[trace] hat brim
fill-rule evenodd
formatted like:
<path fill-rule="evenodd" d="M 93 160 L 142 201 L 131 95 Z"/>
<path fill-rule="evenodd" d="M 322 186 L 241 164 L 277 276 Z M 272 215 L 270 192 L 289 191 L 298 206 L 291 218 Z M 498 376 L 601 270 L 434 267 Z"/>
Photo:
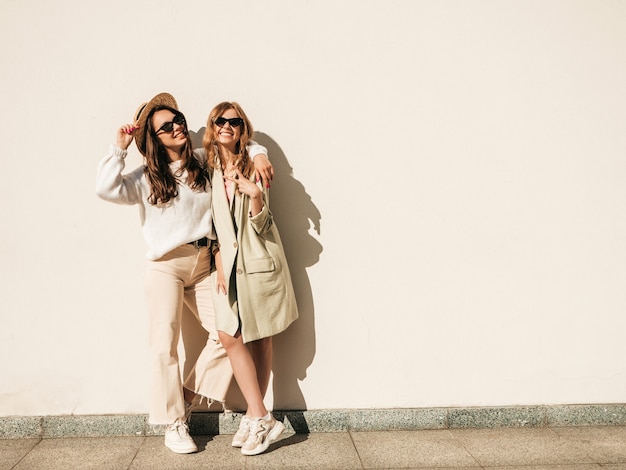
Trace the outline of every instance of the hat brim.
<path fill-rule="evenodd" d="M 137 147 L 144 156 L 146 152 L 146 138 L 147 128 L 146 124 L 148 116 L 150 116 L 153 109 L 159 106 L 167 106 L 172 108 L 178 110 L 178 106 L 176 101 L 172 95 L 168 93 L 160 93 L 152 98 L 150 101 L 144 103 L 138 107 L 134 115 L 133 124 L 138 128 L 134 133 L 135 140 Z"/>

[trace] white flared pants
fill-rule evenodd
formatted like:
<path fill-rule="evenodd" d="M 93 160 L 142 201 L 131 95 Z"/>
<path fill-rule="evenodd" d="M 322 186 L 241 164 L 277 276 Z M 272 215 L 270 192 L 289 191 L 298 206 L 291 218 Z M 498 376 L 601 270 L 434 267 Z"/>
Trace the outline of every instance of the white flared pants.
<path fill-rule="evenodd" d="M 171 424 L 184 419 L 185 411 L 182 389 L 183 385 L 178 350 L 183 314 L 186 310 L 194 316 L 208 333 L 208 338 L 184 383 L 185 387 L 207 398 L 223 402 L 233 377 L 232 370 L 225 350 L 219 341 L 215 324 L 215 314 L 212 301 L 210 276 L 211 262 L 209 248 L 184 245 L 173 250 L 158 260 L 148 262 L 145 280 L 145 287 L 149 316 L 149 341 L 151 364 L 151 399 L 149 420 L 151 424 Z"/>

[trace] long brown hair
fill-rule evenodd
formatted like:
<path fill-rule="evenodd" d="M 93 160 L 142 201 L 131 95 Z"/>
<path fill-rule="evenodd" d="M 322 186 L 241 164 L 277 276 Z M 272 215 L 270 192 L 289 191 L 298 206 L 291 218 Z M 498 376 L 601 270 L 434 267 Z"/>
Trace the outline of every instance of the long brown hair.
<path fill-rule="evenodd" d="M 157 111 L 168 110 L 176 115 L 184 116 L 180 111 L 165 105 L 155 107 L 147 117 L 146 122 L 146 150 L 145 154 L 146 162 L 144 171 L 150 187 L 150 194 L 147 201 L 153 205 L 164 204 L 178 196 L 178 178 L 187 170 L 187 183 L 194 190 L 205 190 L 208 180 L 206 169 L 194 156 L 190 137 L 185 124 L 185 133 L 187 141 L 181 152 L 182 166 L 174 175 L 169 167 L 170 161 L 166 148 L 157 136 L 152 121 L 153 114 Z"/>
<path fill-rule="evenodd" d="M 248 145 L 252 139 L 253 131 L 252 124 L 239 104 L 235 102 L 222 102 L 215 106 L 208 117 L 205 133 L 203 139 L 203 145 L 207 155 L 207 160 L 210 167 L 214 169 L 221 168 L 221 164 L 216 146 L 216 127 L 215 120 L 222 115 L 229 109 L 233 109 L 243 121 L 240 139 L 237 143 L 235 150 L 237 157 L 235 161 L 235 166 L 239 168 L 243 175 L 247 178 L 249 178 L 254 168 L 247 149 Z"/>

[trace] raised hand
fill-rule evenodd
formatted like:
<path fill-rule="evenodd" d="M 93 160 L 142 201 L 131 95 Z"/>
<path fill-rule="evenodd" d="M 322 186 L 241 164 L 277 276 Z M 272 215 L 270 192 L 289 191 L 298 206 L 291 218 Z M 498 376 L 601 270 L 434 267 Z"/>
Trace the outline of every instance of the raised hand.
<path fill-rule="evenodd" d="M 236 168 L 236 173 L 234 177 L 230 176 L 225 176 L 226 180 L 235 184 L 238 190 L 243 195 L 250 197 L 250 215 L 253 216 L 257 215 L 263 209 L 263 203 L 262 190 L 253 182 L 248 179 L 241 173 L 240 169 Z"/>
<path fill-rule="evenodd" d="M 120 127 L 117 131 L 116 136 L 116 144 L 118 148 L 126 150 L 132 142 L 134 137 L 132 133 L 140 127 L 131 124 L 125 124 Z"/>
<path fill-rule="evenodd" d="M 236 168 L 235 170 L 236 172 L 235 176 L 225 176 L 225 179 L 235 184 L 240 193 L 246 195 L 252 199 L 261 199 L 262 195 L 261 189 L 253 182 L 248 179 L 241 173 L 240 169 Z"/>

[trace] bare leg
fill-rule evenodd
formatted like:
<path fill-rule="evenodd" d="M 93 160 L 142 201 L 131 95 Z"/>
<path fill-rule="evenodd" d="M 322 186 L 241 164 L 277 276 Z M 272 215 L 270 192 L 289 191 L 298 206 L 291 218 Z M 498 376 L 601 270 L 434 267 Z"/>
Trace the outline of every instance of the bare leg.
<path fill-rule="evenodd" d="M 268 389 L 271 371 L 272 363 L 273 346 L 272 337 L 269 337 L 248 343 L 251 354 L 256 367 L 257 378 L 261 394 L 264 397 Z"/>
<path fill-rule="evenodd" d="M 192 403 L 192 402 L 196 395 L 194 392 L 186 388 L 183 388 L 183 393 L 185 402 L 188 403 Z"/>
<path fill-rule="evenodd" d="M 256 367 L 250 351 L 243 341 L 239 332 L 233 337 L 221 331 L 218 331 L 220 340 L 226 351 L 230 360 L 234 375 L 248 406 L 247 412 L 247 416 L 257 418 L 265 416 L 268 412 L 263 402 L 263 399 L 257 378 Z"/>

